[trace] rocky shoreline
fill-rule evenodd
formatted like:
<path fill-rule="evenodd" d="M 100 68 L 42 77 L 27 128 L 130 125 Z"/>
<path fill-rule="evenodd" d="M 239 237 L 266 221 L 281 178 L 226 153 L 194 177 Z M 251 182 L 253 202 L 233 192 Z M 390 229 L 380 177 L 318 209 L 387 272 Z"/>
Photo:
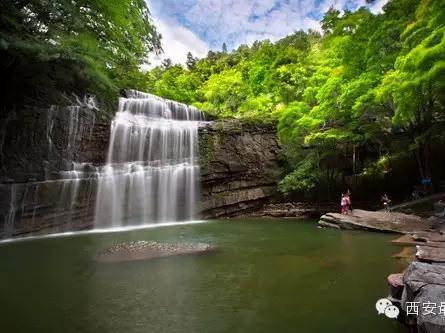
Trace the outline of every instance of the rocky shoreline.
<path fill-rule="evenodd" d="M 305 218 L 311 218 L 318 217 L 326 212 L 334 209 L 337 207 L 336 203 L 326 202 L 320 203 L 296 202 L 277 202 L 273 203 L 267 203 L 260 209 L 243 216 L 254 217 L 287 218 L 294 218 L 298 217 Z"/>
<path fill-rule="evenodd" d="M 390 292 L 389 299 L 402 310 L 399 319 L 412 328 L 415 332 L 424 333 L 434 333 L 445 332 L 445 224 L 437 217 L 426 218 L 402 213 L 380 211 L 376 212 L 361 210 L 354 210 L 348 215 L 333 213 L 327 213 L 320 217 L 319 226 L 333 228 L 341 230 L 361 230 L 396 233 L 403 235 L 391 242 L 403 246 L 403 250 L 393 257 L 408 260 L 408 266 L 403 273 L 390 274 L 387 278 Z"/>

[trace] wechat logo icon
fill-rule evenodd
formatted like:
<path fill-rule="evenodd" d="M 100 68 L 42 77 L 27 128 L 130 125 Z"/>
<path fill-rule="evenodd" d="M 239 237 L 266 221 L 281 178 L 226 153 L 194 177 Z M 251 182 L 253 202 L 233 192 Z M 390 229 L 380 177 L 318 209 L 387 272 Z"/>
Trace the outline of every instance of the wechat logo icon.
<path fill-rule="evenodd" d="M 377 300 L 375 307 L 379 315 L 381 314 L 385 314 L 388 318 L 396 319 L 398 317 L 399 313 L 399 309 L 395 306 L 394 306 L 390 300 L 386 298 L 382 298 L 382 299 Z"/>

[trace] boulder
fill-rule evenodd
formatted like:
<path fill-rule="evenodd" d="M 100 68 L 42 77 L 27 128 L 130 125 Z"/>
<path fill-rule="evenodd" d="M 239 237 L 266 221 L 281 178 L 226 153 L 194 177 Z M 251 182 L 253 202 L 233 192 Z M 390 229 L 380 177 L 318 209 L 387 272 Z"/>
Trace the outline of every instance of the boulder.
<path fill-rule="evenodd" d="M 412 302 L 418 302 L 418 315 L 409 314 L 407 320 L 415 323 L 419 333 L 441 333 L 445 332 L 445 315 L 439 312 L 439 307 L 445 300 L 445 266 L 418 262 L 412 262 L 405 272 L 403 280 L 405 286 L 402 297 L 402 308 L 407 313 L 407 306 L 412 305 Z M 424 303 L 429 303 L 435 305 L 434 311 L 435 315 L 428 313 Z"/>
<path fill-rule="evenodd" d="M 403 292 L 403 286 L 404 288 L 403 281 L 403 273 L 393 273 L 395 274 L 391 274 L 387 277 L 387 281 L 389 286 L 390 291 L 391 301 L 396 302 L 400 302 L 401 297 Z"/>

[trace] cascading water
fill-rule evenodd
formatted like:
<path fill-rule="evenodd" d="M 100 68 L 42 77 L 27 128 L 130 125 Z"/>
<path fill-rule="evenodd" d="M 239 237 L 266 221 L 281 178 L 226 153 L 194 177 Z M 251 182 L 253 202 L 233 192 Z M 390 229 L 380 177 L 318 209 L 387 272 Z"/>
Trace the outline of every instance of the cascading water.
<path fill-rule="evenodd" d="M 96 228 L 153 223 L 163 221 L 176 221 L 193 219 L 195 209 L 197 181 L 199 166 L 197 159 L 198 137 L 198 122 L 204 120 L 204 114 L 196 108 L 157 97 L 153 95 L 135 91 L 127 91 L 127 98 L 120 98 L 119 107 L 111 126 L 111 135 L 107 163 L 98 174 L 98 187 L 96 200 L 95 223 Z"/>
<path fill-rule="evenodd" d="M 75 163 L 81 152 L 81 143 L 90 140 L 92 135 L 96 117 L 97 108 L 95 98 L 91 96 L 85 96 L 81 99 L 74 95 L 73 105 L 65 106 L 58 106 L 54 105 L 31 118 L 35 122 L 36 130 L 35 138 L 36 156 L 41 158 L 42 170 L 42 175 L 37 172 L 26 181 L 11 182 L 12 178 L 0 183 L 0 239 L 14 237 L 22 234 L 42 233 L 46 230 L 53 232 L 59 232 L 72 231 L 76 229 L 84 229 L 88 227 L 88 220 L 94 207 L 91 198 L 95 194 L 96 182 L 94 166 L 89 163 Z M 7 136 L 8 128 L 5 124 L 0 135 L 0 149 L 4 148 L 3 142 Z M 19 136 L 16 141 L 24 140 Z M 3 158 L 3 154 L 0 150 L 0 157 Z M 12 116 L 7 119 L 12 119 L 16 117 Z M 29 164 L 33 165 L 32 159 Z"/>

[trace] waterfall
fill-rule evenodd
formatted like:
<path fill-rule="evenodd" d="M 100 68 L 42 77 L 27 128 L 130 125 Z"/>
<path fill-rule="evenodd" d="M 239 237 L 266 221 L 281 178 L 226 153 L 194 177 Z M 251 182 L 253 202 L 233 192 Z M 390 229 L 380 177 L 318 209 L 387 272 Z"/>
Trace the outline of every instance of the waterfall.
<path fill-rule="evenodd" d="M 107 163 L 98 173 L 98 185 L 95 215 L 95 226 L 100 228 L 153 223 L 163 221 L 173 221 L 190 220 L 194 217 L 197 192 L 197 181 L 199 166 L 197 158 L 198 140 L 198 122 L 204 120 L 204 113 L 193 107 L 160 98 L 150 94 L 129 90 L 126 98 L 120 98 L 118 110 L 111 124 L 111 132 Z"/>
<path fill-rule="evenodd" d="M 74 95 L 73 105 L 63 106 L 52 105 L 47 110 L 43 109 L 32 118 L 34 122 L 31 128 L 36 130 L 32 137 L 36 140 L 34 146 L 36 151 L 34 156 L 32 150 L 26 155 L 36 158 L 27 162 L 31 165 L 41 163 L 44 170 L 41 175 L 33 174 L 25 181 L 10 182 L 14 180 L 3 176 L 6 182 L 0 182 L 0 239 L 12 237 L 24 233 L 40 232 L 47 228 L 54 232 L 72 231 L 77 228 L 85 229 L 94 207 L 90 207 L 91 197 L 89 191 L 95 190 L 96 186 L 95 167 L 89 163 L 79 163 L 75 161 L 81 152 L 81 143 L 91 139 L 98 109 L 94 96 L 84 96 L 80 98 Z M 8 127 L 3 123 L 0 135 L 0 158 L 3 158 L 4 141 L 7 136 Z M 13 143 L 22 143 L 23 136 L 14 137 Z M 12 115 L 7 117 L 7 122 L 16 117 Z M 26 147 L 22 146 L 20 148 L 26 151 Z"/>
<path fill-rule="evenodd" d="M 40 131 L 32 137 L 38 139 L 34 145 L 43 148 L 34 151 L 22 142 L 29 142 L 15 131 L 7 132 L 7 126 L 0 126 L 0 149 L 5 147 L 4 142 L 18 142 L 24 150 L 23 155 L 30 156 L 31 173 L 17 180 L 3 176 L 4 181 L 0 183 L 0 239 L 52 233 L 72 232 L 78 230 L 138 225 L 160 222 L 184 221 L 193 219 L 198 194 L 197 185 L 199 171 L 198 158 L 198 124 L 205 119 L 203 113 L 196 108 L 136 91 L 127 91 L 127 98 L 120 98 L 118 110 L 111 124 L 108 152 L 102 146 L 107 137 L 106 130 L 96 119 L 99 110 L 93 97 L 76 98 L 70 106 L 55 106 L 40 111 L 32 124 Z M 95 156 L 87 151 L 91 146 L 96 155 L 100 150 L 106 158 L 106 164 L 97 165 L 101 161 L 89 160 Z M 4 159 L 0 150 L 0 160 Z"/>

